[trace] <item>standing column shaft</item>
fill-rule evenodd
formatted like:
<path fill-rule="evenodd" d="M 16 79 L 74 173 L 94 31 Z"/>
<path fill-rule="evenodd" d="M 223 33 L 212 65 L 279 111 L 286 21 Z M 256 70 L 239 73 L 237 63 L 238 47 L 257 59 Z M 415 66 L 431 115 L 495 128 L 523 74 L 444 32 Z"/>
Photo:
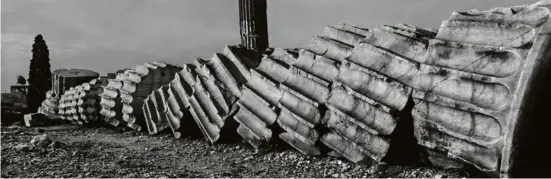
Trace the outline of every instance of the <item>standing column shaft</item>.
<path fill-rule="evenodd" d="M 266 15 L 267 4 L 266 0 L 239 0 L 240 26 L 241 42 L 246 48 L 251 49 L 257 50 L 261 52 L 269 47 L 268 36 L 267 13 Z"/>

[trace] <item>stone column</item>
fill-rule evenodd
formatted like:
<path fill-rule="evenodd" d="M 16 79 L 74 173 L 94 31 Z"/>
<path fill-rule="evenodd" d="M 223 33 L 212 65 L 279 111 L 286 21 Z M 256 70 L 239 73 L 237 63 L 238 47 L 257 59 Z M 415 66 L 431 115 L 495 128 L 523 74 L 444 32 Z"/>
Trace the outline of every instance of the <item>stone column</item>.
<path fill-rule="evenodd" d="M 248 49 L 252 49 L 257 50 L 261 52 L 269 47 L 268 38 L 267 16 L 266 12 L 267 6 L 266 0 L 239 0 L 240 29 L 241 39 L 241 44 Z"/>

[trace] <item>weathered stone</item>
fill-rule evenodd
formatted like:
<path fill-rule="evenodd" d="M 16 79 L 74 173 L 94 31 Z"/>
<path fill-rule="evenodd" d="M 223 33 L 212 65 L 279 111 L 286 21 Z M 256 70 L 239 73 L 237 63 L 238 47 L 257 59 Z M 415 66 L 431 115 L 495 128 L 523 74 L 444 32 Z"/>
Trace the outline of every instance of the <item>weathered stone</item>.
<path fill-rule="evenodd" d="M 269 125 L 273 124 L 276 121 L 277 115 L 269 106 L 268 102 L 264 101 L 262 98 L 248 88 L 245 88 L 242 93 L 241 97 L 239 100 L 239 104 L 240 104 L 248 109 L 253 113 L 266 124 Z"/>
<path fill-rule="evenodd" d="M 238 86 L 239 80 L 238 82 L 232 74 L 238 74 L 238 72 L 233 71 L 233 72 L 226 66 L 224 64 L 222 60 L 226 61 L 227 58 L 222 55 L 217 53 L 206 63 L 209 67 L 213 76 L 217 78 L 233 95 L 238 96 L 239 96 L 240 92 L 240 88 Z"/>
<path fill-rule="evenodd" d="M 310 123 L 315 124 L 319 123 L 319 122 L 321 115 L 318 110 L 316 104 L 317 106 L 317 104 L 311 101 L 299 97 L 288 90 L 284 90 L 286 91 L 283 94 L 282 98 L 280 101 L 280 108 L 285 108 L 292 112 L 298 116 L 299 116 Z"/>
<path fill-rule="evenodd" d="M 436 36 L 436 32 L 432 32 L 421 28 L 410 25 L 404 24 L 398 24 L 394 26 L 388 25 L 383 25 L 379 28 L 384 31 L 393 33 L 408 37 L 425 43 Z"/>
<path fill-rule="evenodd" d="M 210 122 L 207 116 L 197 101 L 195 97 L 190 97 L 189 101 L 191 105 L 190 111 L 193 117 L 196 121 L 196 122 L 203 133 L 209 140 L 212 143 L 216 142 L 220 137 L 220 133 L 219 135 L 220 130 L 217 126 Z"/>
<path fill-rule="evenodd" d="M 170 123 L 166 117 L 166 113 L 168 109 L 167 102 L 165 101 L 168 89 L 168 85 L 166 85 L 156 90 L 150 95 L 146 99 L 144 105 L 146 105 L 147 112 L 149 113 L 150 117 L 145 120 L 148 131 L 151 134 L 155 134 L 170 127 L 168 123 Z M 133 125 L 134 121 L 125 121 Z M 123 112 L 125 111 L 123 105 Z"/>
<path fill-rule="evenodd" d="M 44 147 L 45 147 L 51 144 L 52 142 L 52 141 L 47 134 L 41 134 L 43 135 L 34 136 L 30 142 L 33 146 Z"/>
<path fill-rule="evenodd" d="M 352 162 L 357 163 L 363 162 L 363 161 L 367 160 L 367 156 L 363 153 L 364 151 L 359 147 L 353 143 L 352 143 L 348 141 L 343 137 L 337 134 L 333 133 L 326 133 L 320 140 L 320 141 L 333 150 L 338 152 L 341 156 L 347 159 Z"/>
<path fill-rule="evenodd" d="M 302 153 L 306 155 L 317 155 L 321 154 L 319 147 L 316 146 L 315 143 L 311 143 L 311 142 L 307 140 L 303 140 L 292 133 L 286 132 L 287 133 L 283 133 L 279 134 L 279 138 L 298 150 Z"/>
<path fill-rule="evenodd" d="M 218 110 L 223 116 L 228 114 L 230 110 L 229 104 L 224 98 L 222 93 L 215 83 L 212 76 L 209 72 L 205 64 L 199 62 L 203 60 L 199 59 L 195 61 L 196 66 L 195 71 L 197 72 L 199 80 L 201 81 L 201 83 L 206 90 L 209 94 Z"/>
<path fill-rule="evenodd" d="M 444 132 L 437 131 L 437 130 L 430 129 L 423 123 L 429 123 L 419 119 L 415 113 L 414 116 L 416 119 L 414 122 L 416 128 L 415 133 L 416 137 L 420 139 L 429 139 L 427 140 L 420 140 L 419 143 L 423 146 L 433 149 L 441 148 L 445 149 L 449 157 L 465 160 L 472 164 L 476 167 L 484 171 L 495 171 L 498 166 L 498 153 L 493 151 L 489 148 L 450 136 Z"/>
<path fill-rule="evenodd" d="M 172 131 L 176 139 L 181 137 L 181 132 L 179 131 L 180 127 L 180 122 L 181 118 L 176 117 L 174 114 L 173 110 L 170 109 L 172 108 L 167 108 L 166 113 L 165 111 L 165 116 Z"/>
<path fill-rule="evenodd" d="M 288 75 L 290 76 L 284 81 L 281 83 L 283 84 L 294 91 L 318 103 L 324 103 L 327 98 L 329 94 L 330 90 L 327 85 L 322 84 L 306 77 L 305 76 L 294 73 L 292 75 Z"/>
<path fill-rule="evenodd" d="M 343 23 L 341 23 L 336 27 L 345 31 L 346 31 L 360 35 L 364 36 L 365 38 L 369 32 L 369 30 L 364 28 L 359 27 L 354 25 Z"/>
<path fill-rule="evenodd" d="M 498 120 L 491 116 L 480 113 L 467 111 L 423 101 L 418 101 L 412 113 L 421 118 L 417 120 L 423 120 L 430 119 L 431 126 L 435 126 L 433 128 L 441 130 L 453 136 L 481 144 L 481 145 L 490 143 L 494 143 L 502 137 L 502 126 Z"/>
<path fill-rule="evenodd" d="M 143 108 L 143 116 L 148 122 L 147 126 L 155 131 L 155 124 L 160 124 L 152 121 L 158 121 L 163 123 L 164 128 L 171 128 L 176 138 L 181 137 L 183 130 L 183 123 L 189 124 L 189 118 L 185 116 L 188 113 L 203 134 L 212 144 L 220 139 L 222 130 L 227 122 L 226 119 L 233 117 L 236 110 L 235 104 L 242 95 L 243 87 L 251 77 L 249 69 L 251 66 L 258 65 L 249 57 L 242 55 L 248 53 L 239 46 L 226 46 L 222 53 L 217 53 L 209 60 L 198 59 L 192 64 L 185 64 L 169 83 L 163 87 L 162 93 L 158 91 L 150 95 L 150 99 L 148 103 L 144 103 Z M 251 107 L 261 107 L 254 104 L 250 99 L 259 99 L 259 97 L 251 98 L 245 95 L 243 102 Z M 241 127 L 237 132 L 249 139 L 250 131 L 246 130 Z M 255 108 L 254 112 L 269 112 L 261 114 L 273 113 L 272 109 L 258 110 Z M 151 72 L 150 64 L 147 70 L 140 68 L 141 73 Z M 272 118 L 267 120 L 275 121 L 275 114 Z M 243 119 L 249 124 L 248 118 Z M 125 107 L 125 112 L 129 109 Z M 268 116 L 262 116 L 263 119 Z"/>
<path fill-rule="evenodd" d="M 533 6 L 516 6 L 512 7 L 500 7 L 488 10 L 473 10 L 465 12 L 456 12 L 452 13 L 450 19 L 454 20 L 473 21 L 485 21 L 501 23 L 521 23 L 532 26 L 537 26 L 545 22 L 549 19 L 549 9 L 543 7 Z"/>
<path fill-rule="evenodd" d="M 518 50 L 512 49 L 506 49 L 496 46 L 485 46 L 458 42 L 444 41 L 434 39 L 430 41 L 428 49 L 429 49 L 427 59 L 422 63 L 438 66 L 456 69 L 463 71 L 492 76 L 501 77 L 507 77 L 512 75 L 518 71 L 522 63 L 522 57 Z"/>
<path fill-rule="evenodd" d="M 350 33 L 344 30 L 337 28 L 329 26 L 326 26 L 323 33 L 322 32 L 322 36 L 344 43 L 348 45 L 353 46 L 357 45 L 361 40 L 365 38 L 366 37 L 359 34 L 354 33 Z"/>
<path fill-rule="evenodd" d="M 341 66 L 340 72 L 338 76 L 338 81 L 346 85 L 352 89 L 379 102 L 395 109 L 400 110 L 404 108 L 408 100 L 409 96 L 411 92 L 411 88 L 398 83 L 362 67 L 353 64 L 350 62 Z"/>
<path fill-rule="evenodd" d="M 245 126 L 252 132 L 255 137 L 261 140 L 267 140 L 271 139 L 272 135 L 272 131 L 266 127 L 266 123 L 265 123 L 250 111 L 250 110 L 243 106 L 239 105 L 240 106 L 239 110 L 235 116 L 234 115 L 235 120 L 239 122 L 240 124 Z"/>
<path fill-rule="evenodd" d="M 109 106 L 115 106 L 116 102 L 109 98 L 108 97 L 104 100 L 100 100 L 100 96 L 107 96 L 112 93 L 104 93 L 105 91 L 110 89 L 100 85 L 105 85 L 106 83 L 102 82 L 98 82 L 98 80 L 93 80 L 90 82 L 75 86 L 65 91 L 65 93 L 60 96 L 59 103 L 60 103 L 59 108 L 58 115 L 63 119 L 65 119 L 75 124 L 86 124 L 95 121 L 97 121 L 97 117 L 100 113 L 100 109 L 99 109 L 102 105 L 110 108 Z M 113 95 L 117 96 L 116 90 Z M 108 114 L 108 111 L 104 111 L 104 113 Z"/>
<path fill-rule="evenodd" d="M 85 83 L 91 80 L 99 77 L 98 73 L 91 70 L 83 69 L 57 69 L 52 72 L 52 91 L 54 94 L 61 95 L 65 93 L 65 91 L 72 87 Z"/>
<path fill-rule="evenodd" d="M 492 175 L 510 176 L 517 152 L 518 138 L 527 128 L 522 125 L 534 120 L 531 116 L 535 103 L 532 96 L 540 95 L 544 92 L 535 92 L 540 83 L 546 83 L 541 75 L 546 67 L 550 55 L 543 50 L 549 48 L 548 32 L 551 26 L 547 21 L 549 17 L 549 9 L 535 5 L 500 8 L 484 11 L 475 11 L 454 13 L 450 19 L 442 23 L 436 38 L 429 41 L 427 59 L 421 63 L 418 71 L 414 70 L 409 79 L 400 81 L 415 88 L 412 94 L 415 104 L 412 113 L 414 120 L 415 135 L 421 145 L 429 149 L 429 161 L 439 166 L 450 167 L 463 167 L 463 165 L 471 165 Z M 410 79 L 415 79 L 414 73 L 420 73 L 418 82 Z M 447 155 L 450 159 L 443 159 L 442 155 Z"/>
<path fill-rule="evenodd" d="M 297 138 L 301 138 L 303 142 L 308 142 L 312 144 L 312 145 L 319 139 L 320 135 L 316 129 L 314 129 L 312 125 L 307 122 L 299 117 L 293 114 L 289 111 L 287 109 L 283 109 L 280 113 L 277 119 L 278 124 L 285 130 L 291 133 L 297 134 L 293 137 Z"/>
<path fill-rule="evenodd" d="M 284 63 L 277 60 L 274 60 L 267 56 L 264 56 L 261 62 L 257 68 L 255 70 L 264 74 L 268 76 L 273 80 L 277 82 L 282 82 L 289 78 L 291 74 L 289 69 L 287 65 L 284 64 Z"/>
<path fill-rule="evenodd" d="M 24 116 L 24 120 L 25 126 L 30 127 L 44 126 L 52 124 L 54 121 L 54 120 L 41 113 L 32 113 L 30 114 L 25 114 Z"/>
<path fill-rule="evenodd" d="M 169 127 L 165 119 L 165 97 L 160 95 L 167 95 L 166 88 L 162 93 L 157 90 L 167 84 L 174 78 L 174 74 L 181 70 L 181 67 L 175 66 L 160 62 L 155 61 L 147 63 L 128 69 L 119 70 L 112 78 L 104 79 L 100 79 L 98 85 L 97 90 L 91 90 L 89 94 L 97 93 L 99 96 L 99 106 L 96 107 L 102 110 L 97 110 L 106 120 L 109 124 L 120 126 L 125 126 L 135 130 L 141 130 L 143 125 L 152 134 Z M 88 116 L 88 119 L 97 118 L 92 114 L 83 114 Z M 84 102 L 88 105 L 94 106 L 88 102 Z M 142 105 L 151 105 L 146 108 Z M 153 110 L 146 112 L 143 110 Z M 95 87 L 92 84 L 90 88 Z"/>
<path fill-rule="evenodd" d="M 254 91 L 256 93 L 264 99 L 272 104 L 278 104 L 281 99 L 283 96 L 283 92 L 279 89 L 277 87 L 275 83 L 265 77 L 264 75 L 260 74 L 255 70 L 251 70 L 251 77 L 247 83 L 247 87 Z"/>
<path fill-rule="evenodd" d="M 290 65 L 294 64 L 296 60 L 297 60 L 292 51 L 280 48 L 275 48 L 269 55 L 271 58 L 276 59 L 282 61 L 287 64 L 291 64 Z"/>
<path fill-rule="evenodd" d="M 483 21 L 457 21 L 452 19 L 443 21 L 438 32 L 437 39 L 484 45 L 490 45 L 510 47 L 519 47 L 528 43 L 536 36 L 536 30 L 531 26 L 522 24 L 518 22 L 514 23 L 503 23 Z"/>
<path fill-rule="evenodd" d="M 417 39 L 410 37 L 405 36 L 379 29 L 371 29 L 369 35 L 360 43 L 370 44 L 379 48 L 383 49 L 388 52 L 398 54 L 403 57 L 406 57 L 415 61 L 422 61 L 426 52 L 426 45 L 421 39 Z"/>
<path fill-rule="evenodd" d="M 245 83 L 250 77 L 250 74 L 249 69 L 258 66 L 258 60 L 256 59 L 251 59 L 244 54 L 247 50 L 243 48 L 238 46 L 234 46 L 226 45 L 222 51 L 223 56 L 221 57 L 225 57 L 231 61 L 225 62 L 225 64 L 228 68 L 232 74 L 238 81 L 239 84 Z"/>
<path fill-rule="evenodd" d="M 339 61 L 343 61 L 348 55 L 349 54 L 352 47 L 346 44 L 325 37 L 315 36 L 314 36 L 311 41 L 307 49 L 312 52 L 316 53 L 316 54 L 325 56 L 325 57 Z"/>
<path fill-rule="evenodd" d="M 52 142 L 47 146 L 50 147 L 55 148 L 59 148 L 65 146 L 66 144 L 62 142 L 58 141 L 54 141 Z"/>
<path fill-rule="evenodd" d="M 208 116 L 209 120 L 219 128 L 220 128 L 224 125 L 224 121 L 223 120 L 211 99 L 209 97 L 207 91 L 205 91 L 201 82 L 194 79 L 193 80 L 195 83 L 192 82 L 187 80 L 191 80 L 186 77 L 183 77 L 184 81 L 185 79 L 188 84 L 193 84 L 192 87 L 194 90 L 194 94 L 193 94 L 197 100 L 197 101 L 201 106 L 207 116 Z"/>
<path fill-rule="evenodd" d="M 248 128 L 244 125 L 240 125 L 237 129 L 237 133 L 246 141 L 252 146 L 255 148 L 259 148 L 261 145 L 265 143 L 266 142 L 262 139 L 258 137 Z"/>
<path fill-rule="evenodd" d="M 374 129 L 380 133 L 386 135 L 391 134 L 394 129 L 396 125 L 396 120 L 388 113 L 383 111 L 377 107 L 361 99 L 357 98 L 352 95 L 348 94 L 342 89 L 333 89 L 329 98 L 328 99 L 328 104 L 332 106 L 336 109 L 345 113 Z"/>
<path fill-rule="evenodd" d="M 299 52 L 299 57 L 294 64 L 294 67 L 296 67 L 312 74 L 326 81 L 335 81 L 339 72 L 339 65 L 335 61 L 329 60 L 326 58 L 319 58 L 324 56 L 318 56 L 315 54 L 306 50 L 301 49 Z"/>
<path fill-rule="evenodd" d="M 505 102 L 511 99 L 510 91 L 504 85 L 497 83 L 479 83 L 468 80 L 452 78 L 447 74 L 425 73 L 423 69 L 418 68 L 418 64 L 414 64 L 399 56 L 389 53 L 378 47 L 371 45 L 362 43 L 354 49 L 348 59 L 360 65 L 393 78 L 400 82 L 412 87 L 437 94 L 447 96 L 454 99 L 471 103 L 484 108 L 499 110 L 503 109 Z M 394 68 L 389 68 L 391 66 Z"/>
<path fill-rule="evenodd" d="M 24 143 L 26 144 L 19 144 L 15 146 L 14 145 L 14 149 L 18 150 L 19 151 L 25 151 L 23 152 L 31 151 L 33 149 L 33 145 L 28 144 Z"/>

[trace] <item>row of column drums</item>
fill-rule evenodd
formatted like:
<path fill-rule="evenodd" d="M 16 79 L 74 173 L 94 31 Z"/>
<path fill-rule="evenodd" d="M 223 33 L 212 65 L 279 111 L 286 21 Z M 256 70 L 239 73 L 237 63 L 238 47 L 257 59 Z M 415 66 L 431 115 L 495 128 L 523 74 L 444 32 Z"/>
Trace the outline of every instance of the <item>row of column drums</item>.
<path fill-rule="evenodd" d="M 401 137 L 411 137 L 421 146 L 429 161 L 434 165 L 446 167 L 471 166 L 490 173 L 508 172 L 514 141 L 510 134 L 515 136 L 516 122 L 518 109 L 510 105 L 521 105 L 525 99 L 516 88 L 526 86 L 534 67 L 529 65 L 521 70 L 523 62 L 535 64 L 543 55 L 538 48 L 547 47 L 548 35 L 538 30 L 548 30 L 549 9 L 534 5 L 498 8 L 487 11 L 474 11 L 455 13 L 435 31 L 404 24 L 384 25 L 370 30 L 345 24 L 326 27 L 322 34 L 313 37 L 306 49 L 294 50 L 276 49 L 265 54 L 251 53 L 240 46 L 228 46 L 208 59 L 196 59 L 192 63 L 179 66 L 153 62 L 120 71 L 110 77 L 97 79 L 74 87 L 63 93 L 57 102 L 52 92 L 41 109 L 44 113 L 52 113 L 52 106 L 58 105 L 57 115 L 73 123 L 82 124 L 103 120 L 115 126 L 123 126 L 153 134 L 170 129 L 178 139 L 184 132 L 192 128 L 199 129 L 212 144 L 227 136 L 223 131 L 233 131 L 257 149 L 274 140 L 283 141 L 306 155 L 318 155 L 329 151 L 352 162 L 381 161 L 387 157 L 392 142 Z M 413 133 L 397 135 L 397 125 L 409 121 L 413 122 Z M 410 148 L 404 147 L 398 150 L 405 152 Z"/>

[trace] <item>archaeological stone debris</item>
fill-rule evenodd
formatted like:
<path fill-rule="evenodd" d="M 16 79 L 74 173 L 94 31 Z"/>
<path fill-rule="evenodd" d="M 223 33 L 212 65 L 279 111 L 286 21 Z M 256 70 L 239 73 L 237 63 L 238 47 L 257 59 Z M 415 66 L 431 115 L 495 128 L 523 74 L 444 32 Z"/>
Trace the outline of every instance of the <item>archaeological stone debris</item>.
<path fill-rule="evenodd" d="M 100 74 L 91 70 L 81 69 L 59 69 L 52 72 L 52 89 L 46 92 L 46 98 L 42 103 L 37 112 L 43 114 L 47 117 L 40 118 L 40 120 L 29 120 L 25 119 L 26 124 L 30 125 L 34 124 L 51 122 L 56 119 L 68 119 L 72 122 L 82 124 L 82 122 L 87 121 L 91 117 L 95 119 L 99 116 L 96 115 L 88 116 L 89 112 L 85 112 L 84 107 L 88 105 L 78 101 L 88 98 L 96 98 L 98 95 L 93 93 L 89 94 L 84 94 L 90 90 L 90 83 L 93 83 Z M 83 119 L 85 121 L 77 120 L 79 119 Z"/>
<path fill-rule="evenodd" d="M 70 69 L 58 69 L 53 71 L 52 74 L 52 93 L 58 95 L 62 94 L 68 89 L 84 83 L 97 78 L 100 76 L 97 72 L 91 70 L 83 69 L 76 69 L 72 68 Z"/>
<path fill-rule="evenodd" d="M 99 120 L 99 92 L 97 82 L 98 84 L 98 79 L 94 79 L 87 83 L 83 83 L 83 84 L 72 87 L 67 90 L 65 90 L 64 94 L 60 96 L 58 114 L 60 118 L 66 120 L 71 123 L 76 124 L 85 124 Z"/>
<path fill-rule="evenodd" d="M 240 46 L 226 45 L 221 52 L 205 59 L 199 58 L 188 64 L 177 65 L 155 62 L 120 71 L 109 78 L 98 78 L 63 92 L 57 100 L 44 101 L 49 106 L 59 106 L 57 114 L 74 123 L 83 124 L 95 121 L 105 121 L 115 126 L 124 126 L 153 134 L 167 129 L 178 139 L 188 130 L 196 128 L 213 144 L 230 135 L 237 135 L 256 148 L 261 148 L 275 141 L 285 142 L 305 155 L 329 154 L 345 158 L 354 163 L 384 161 L 389 152 L 398 124 L 412 120 L 412 133 L 428 162 L 439 167 L 471 167 L 495 176 L 508 176 L 515 161 L 516 147 L 521 124 L 532 120 L 525 113 L 532 104 L 527 100 L 537 81 L 538 73 L 545 68 L 550 55 L 544 51 L 551 46 L 549 11 L 544 2 L 538 4 L 459 12 L 455 12 L 436 29 L 426 29 L 407 24 L 385 25 L 368 29 L 344 23 L 327 27 L 318 35 L 313 36 L 309 44 L 300 49 L 286 49 L 276 48 L 255 56 Z"/>
<path fill-rule="evenodd" d="M 159 116 L 164 111 L 159 111 L 166 103 L 161 103 L 160 99 L 156 97 L 160 87 L 168 83 L 176 72 L 180 71 L 181 67 L 174 66 L 159 62 L 146 63 L 135 67 L 131 69 L 120 70 L 116 74 L 106 77 L 99 86 L 99 91 L 100 98 L 99 103 L 101 107 L 100 113 L 108 123 L 114 126 L 126 126 L 136 130 L 147 129 L 151 135 L 158 132 L 157 127 L 164 130 L 164 126 L 156 126 L 164 123 Z"/>

